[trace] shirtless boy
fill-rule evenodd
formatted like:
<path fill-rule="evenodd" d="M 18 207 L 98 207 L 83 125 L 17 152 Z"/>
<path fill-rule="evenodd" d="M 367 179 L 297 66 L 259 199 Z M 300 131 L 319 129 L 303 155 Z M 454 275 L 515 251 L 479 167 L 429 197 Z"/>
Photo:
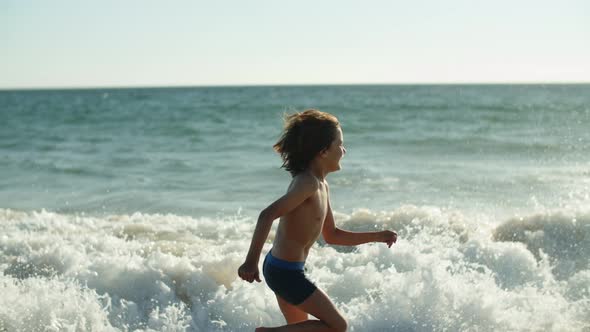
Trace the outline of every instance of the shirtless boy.
<path fill-rule="evenodd" d="M 263 265 L 263 273 L 267 284 L 275 294 L 280 308 L 286 319 L 288 325 L 272 328 L 259 327 L 256 331 L 346 331 L 347 322 L 324 292 L 315 286 L 306 276 L 303 268 L 310 249 L 321 233 L 328 244 L 352 246 L 370 242 L 384 242 L 390 247 L 397 239 L 397 234 L 392 231 L 368 232 L 350 232 L 336 228 L 330 204 L 329 187 L 325 178 L 328 173 L 340 170 L 340 160 L 346 151 L 343 145 L 343 135 L 337 118 L 330 114 L 314 110 L 289 115 L 285 120 L 285 127 L 281 137 L 274 147 L 283 159 L 283 166 L 293 177 L 286 194 L 281 197 L 262 211 L 258 219 L 246 260 L 238 269 L 238 275 L 247 282 L 260 281 L 258 264 L 261 252 L 274 220 L 280 218 L 272 248 L 266 256 Z M 320 320 L 308 320 L 309 313 Z"/>

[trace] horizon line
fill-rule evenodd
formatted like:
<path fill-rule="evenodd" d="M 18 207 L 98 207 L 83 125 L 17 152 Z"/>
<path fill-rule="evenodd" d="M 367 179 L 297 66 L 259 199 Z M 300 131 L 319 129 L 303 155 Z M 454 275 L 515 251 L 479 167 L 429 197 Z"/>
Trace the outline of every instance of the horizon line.
<path fill-rule="evenodd" d="M 485 86 L 508 85 L 590 85 L 590 81 L 550 81 L 546 82 L 534 81 L 498 82 L 405 82 L 383 83 L 286 83 L 270 84 L 266 83 L 242 84 L 233 84 L 187 85 L 183 84 L 155 85 L 109 85 L 87 86 L 61 86 L 17 87 L 0 88 L 0 92 L 17 91 L 39 91 L 72 90 L 98 90 L 102 89 L 106 90 L 129 89 L 154 89 L 177 88 L 238 88 L 261 87 L 316 87 L 339 86 Z"/>

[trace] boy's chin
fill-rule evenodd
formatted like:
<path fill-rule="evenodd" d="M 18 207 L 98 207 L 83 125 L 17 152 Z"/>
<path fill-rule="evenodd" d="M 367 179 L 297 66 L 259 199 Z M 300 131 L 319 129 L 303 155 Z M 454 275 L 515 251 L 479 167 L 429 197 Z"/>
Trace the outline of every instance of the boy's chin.
<path fill-rule="evenodd" d="M 332 166 L 328 168 L 327 172 L 330 173 L 335 172 L 341 170 L 341 166 L 338 162 L 338 164 Z"/>

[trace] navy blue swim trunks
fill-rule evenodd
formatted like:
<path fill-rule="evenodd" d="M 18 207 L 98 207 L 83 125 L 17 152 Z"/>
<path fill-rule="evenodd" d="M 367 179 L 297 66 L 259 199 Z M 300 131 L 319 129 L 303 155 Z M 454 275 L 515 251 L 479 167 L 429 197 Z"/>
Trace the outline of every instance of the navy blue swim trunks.
<path fill-rule="evenodd" d="M 263 261 L 263 274 L 266 282 L 272 291 L 288 302 L 294 305 L 299 305 L 313 293 L 317 288 L 306 276 L 304 272 L 304 262 L 290 262 L 274 257 L 270 250 Z"/>

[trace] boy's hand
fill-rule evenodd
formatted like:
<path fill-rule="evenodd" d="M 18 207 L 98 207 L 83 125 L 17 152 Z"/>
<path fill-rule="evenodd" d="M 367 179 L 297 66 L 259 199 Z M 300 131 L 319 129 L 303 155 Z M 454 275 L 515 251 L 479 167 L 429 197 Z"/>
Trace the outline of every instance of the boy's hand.
<path fill-rule="evenodd" d="M 379 232 L 381 238 L 379 242 L 385 242 L 388 246 L 390 248 L 394 242 L 395 244 L 397 240 L 397 233 L 394 231 L 390 231 L 387 230 Z"/>
<path fill-rule="evenodd" d="M 259 275 L 259 270 L 257 264 L 252 264 L 248 262 L 246 262 L 240 266 L 238 270 L 238 274 L 240 278 L 251 283 L 255 280 L 258 282 L 261 282 Z"/>

